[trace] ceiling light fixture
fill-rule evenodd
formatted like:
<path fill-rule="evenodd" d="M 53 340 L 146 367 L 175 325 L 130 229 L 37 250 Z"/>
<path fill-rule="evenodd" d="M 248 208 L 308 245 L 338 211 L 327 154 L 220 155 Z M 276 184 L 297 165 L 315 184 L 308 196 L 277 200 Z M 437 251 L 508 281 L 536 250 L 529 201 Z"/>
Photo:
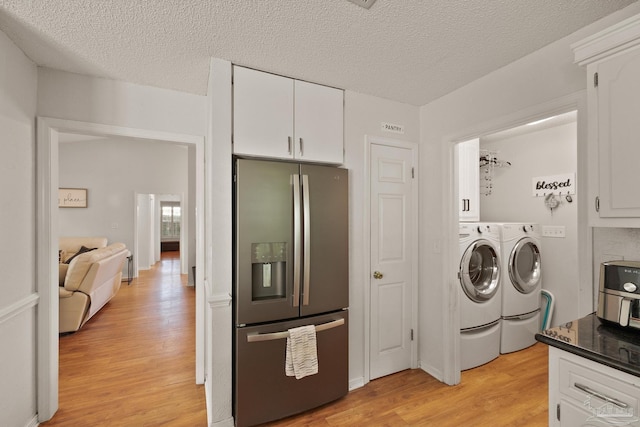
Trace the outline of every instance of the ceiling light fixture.
<path fill-rule="evenodd" d="M 373 4 L 377 0 L 347 0 L 353 3 L 366 9 L 369 9 Z"/>

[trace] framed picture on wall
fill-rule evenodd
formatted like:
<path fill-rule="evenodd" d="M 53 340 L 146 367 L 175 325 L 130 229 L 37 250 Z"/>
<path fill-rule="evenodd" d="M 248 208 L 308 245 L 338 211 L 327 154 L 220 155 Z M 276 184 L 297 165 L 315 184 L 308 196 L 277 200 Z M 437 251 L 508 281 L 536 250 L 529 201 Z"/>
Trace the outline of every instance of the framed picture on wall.
<path fill-rule="evenodd" d="M 61 208 L 87 208 L 87 188 L 59 188 L 58 197 L 58 206 Z"/>

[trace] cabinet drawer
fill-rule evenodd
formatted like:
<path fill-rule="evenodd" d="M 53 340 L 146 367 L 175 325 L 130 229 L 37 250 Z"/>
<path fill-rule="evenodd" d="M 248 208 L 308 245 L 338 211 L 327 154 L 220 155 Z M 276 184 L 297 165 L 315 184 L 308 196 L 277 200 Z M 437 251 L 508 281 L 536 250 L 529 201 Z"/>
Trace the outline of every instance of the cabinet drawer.
<path fill-rule="evenodd" d="M 640 408 L 640 387 L 622 379 L 629 375 L 597 363 L 597 368 L 591 367 L 561 358 L 559 362 L 559 375 L 558 382 L 560 396 L 568 401 L 592 414 L 595 418 L 608 419 L 627 420 L 631 422 L 625 425 L 638 425 L 638 416 Z M 608 373 L 614 373 L 615 377 Z"/>

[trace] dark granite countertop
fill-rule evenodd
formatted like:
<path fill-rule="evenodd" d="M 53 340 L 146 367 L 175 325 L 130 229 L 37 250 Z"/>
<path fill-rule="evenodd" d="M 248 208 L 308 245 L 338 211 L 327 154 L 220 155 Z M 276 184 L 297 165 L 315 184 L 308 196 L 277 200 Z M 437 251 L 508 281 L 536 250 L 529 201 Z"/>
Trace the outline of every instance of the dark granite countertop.
<path fill-rule="evenodd" d="M 623 328 L 612 324 L 604 323 L 593 313 L 585 317 L 544 331 L 536 335 L 536 340 L 633 375 L 640 377 L 640 330 Z"/>

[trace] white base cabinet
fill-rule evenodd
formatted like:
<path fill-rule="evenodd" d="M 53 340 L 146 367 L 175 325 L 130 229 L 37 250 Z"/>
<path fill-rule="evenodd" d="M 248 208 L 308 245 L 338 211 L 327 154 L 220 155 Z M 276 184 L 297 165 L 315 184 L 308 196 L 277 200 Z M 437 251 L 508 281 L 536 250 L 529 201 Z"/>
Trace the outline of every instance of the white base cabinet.
<path fill-rule="evenodd" d="M 562 427 L 623 425 L 640 427 L 640 378 L 554 347 L 549 346 L 549 426 L 564 426 Z"/>
<path fill-rule="evenodd" d="M 233 151 L 235 155 L 334 164 L 343 164 L 344 116 L 344 98 L 342 90 L 306 82 L 242 67 L 234 66 L 233 71 Z"/>

